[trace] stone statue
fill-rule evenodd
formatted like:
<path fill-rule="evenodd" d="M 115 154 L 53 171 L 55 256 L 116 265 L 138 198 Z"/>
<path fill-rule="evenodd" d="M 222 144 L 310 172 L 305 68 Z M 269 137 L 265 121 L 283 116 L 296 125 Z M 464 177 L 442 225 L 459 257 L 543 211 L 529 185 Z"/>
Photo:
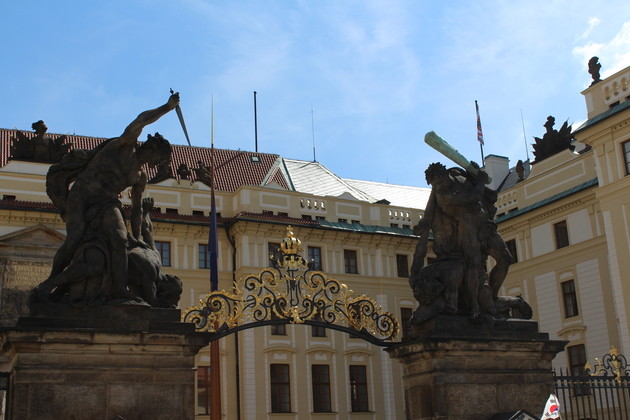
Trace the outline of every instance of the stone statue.
<path fill-rule="evenodd" d="M 212 180 L 211 168 L 205 165 L 202 161 L 198 161 L 198 167 L 193 169 L 195 172 L 197 180 L 203 183 L 208 186 L 211 186 Z"/>
<path fill-rule="evenodd" d="M 71 144 L 63 144 L 68 137 L 63 135 L 53 139 L 46 135 L 47 127 L 43 121 L 39 120 L 31 125 L 35 133 L 34 137 L 30 138 L 18 130 L 16 136 L 12 139 L 12 143 L 10 147 L 10 159 L 15 160 L 23 160 L 44 163 L 52 163 L 59 162 L 70 149 Z"/>
<path fill-rule="evenodd" d="M 601 81 L 600 74 L 601 65 L 598 60 L 599 60 L 599 58 L 595 56 L 589 60 L 588 65 L 588 70 L 589 74 L 591 74 L 593 80 L 590 86 L 591 86 Z"/>
<path fill-rule="evenodd" d="M 419 306 L 412 318 L 413 323 L 425 321 L 440 313 L 470 315 L 473 322 L 482 322 L 482 314 L 505 317 L 510 309 L 516 307 L 527 314 L 529 305 L 520 298 L 500 297 L 498 292 L 505 279 L 512 258 L 493 221 L 496 210 L 495 204 L 497 197 L 497 192 L 486 187 L 488 177 L 477 165 L 471 162 L 471 166 L 476 173 L 457 167 L 449 169 L 438 163 L 431 164 L 426 171 L 426 180 L 433 188 L 423 217 L 414 228 L 414 233 L 420 237 L 415 252 L 409 281 Z M 424 263 L 428 251 L 430 233 L 433 237 L 433 251 L 438 258 L 426 267 Z M 488 274 L 486 268 L 488 255 L 497 263 Z"/>
<path fill-rule="evenodd" d="M 150 184 L 156 184 L 165 180 L 173 177 L 171 169 L 171 164 L 170 160 L 168 161 L 164 161 L 160 163 L 157 167 L 156 174 L 147 182 Z"/>
<path fill-rule="evenodd" d="M 50 167 L 47 176 L 47 194 L 59 209 L 66 224 L 67 235 L 65 241 L 55 255 L 50 276 L 34 289 L 35 297 L 43 301 L 50 299 L 97 302 L 128 302 L 141 300 L 128 289 L 128 247 L 131 240 L 140 242 L 143 215 L 142 206 L 142 195 L 147 182 L 147 176 L 142 167 L 146 164 L 153 167 L 170 158 L 171 146 L 159 133 L 149 135 L 146 142 L 139 144 L 138 138 L 144 128 L 178 106 L 180 96 L 176 93 L 169 98 L 167 103 L 155 109 L 143 112 L 126 128 L 120 137 L 109 139 L 90 151 L 75 150 L 59 163 Z M 126 188 L 131 188 L 131 213 L 130 217 L 131 235 L 127 232 L 119 196 Z"/>
<path fill-rule="evenodd" d="M 153 208 L 154 202 L 152 198 L 144 198 L 142 204 L 143 218 L 141 227 L 142 241 L 138 241 L 128 234 L 128 256 L 129 268 L 128 279 L 130 291 L 154 307 L 175 308 L 180 298 L 182 291 L 182 282 L 178 277 L 162 273 L 161 257 L 155 245 L 153 237 L 153 227 L 150 217 L 150 212 Z"/>
<path fill-rule="evenodd" d="M 191 172 L 187 165 L 185 163 L 181 163 L 178 168 L 177 171 L 178 176 L 179 174 L 180 179 L 187 180 L 190 178 Z"/>
<path fill-rule="evenodd" d="M 515 171 L 516 170 L 518 182 L 523 181 L 525 177 L 525 166 L 523 161 L 522 160 L 518 160 Z"/>
<path fill-rule="evenodd" d="M 549 116 L 544 125 L 546 132 L 542 138 L 534 137 L 536 143 L 532 144 L 534 150 L 535 162 L 539 162 L 566 149 L 573 150 L 575 147 L 571 145 L 573 138 L 572 129 L 568 124 L 568 120 L 564 122 L 560 130 L 554 130 L 555 120 L 554 116 Z"/>

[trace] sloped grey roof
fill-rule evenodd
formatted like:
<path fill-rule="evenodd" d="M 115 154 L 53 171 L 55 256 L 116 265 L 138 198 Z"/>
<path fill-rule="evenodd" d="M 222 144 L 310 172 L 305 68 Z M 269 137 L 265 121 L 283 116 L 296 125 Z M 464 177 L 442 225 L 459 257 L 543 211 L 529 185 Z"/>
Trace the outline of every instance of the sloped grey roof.
<path fill-rule="evenodd" d="M 497 189 L 498 192 L 502 192 L 515 186 L 519 181 L 518 175 L 516 170 L 516 166 L 509 169 L 509 173 L 502 182 Z M 524 166 L 524 179 L 528 178 L 531 171 L 531 164 L 529 160 L 523 162 Z"/>
<path fill-rule="evenodd" d="M 420 209 L 425 209 L 430 195 L 431 189 L 418 187 L 397 185 L 370 181 L 344 179 L 347 183 L 360 190 L 379 200 L 384 199 L 390 202 L 392 206 Z"/>
<path fill-rule="evenodd" d="M 296 191 L 313 195 L 338 197 L 345 193 L 348 193 L 358 200 L 370 202 L 374 202 L 379 200 L 354 187 L 330 171 L 325 166 L 318 162 L 306 161 L 290 159 L 284 159 L 285 164 L 290 177 Z"/>
<path fill-rule="evenodd" d="M 393 206 L 420 209 L 425 209 L 430 193 L 430 188 L 395 185 L 383 183 L 340 178 L 319 162 L 306 161 L 291 159 L 284 159 L 288 173 L 296 191 L 308 194 L 337 197 L 349 194 L 358 200 L 372 203 L 383 200 L 387 200 Z"/>

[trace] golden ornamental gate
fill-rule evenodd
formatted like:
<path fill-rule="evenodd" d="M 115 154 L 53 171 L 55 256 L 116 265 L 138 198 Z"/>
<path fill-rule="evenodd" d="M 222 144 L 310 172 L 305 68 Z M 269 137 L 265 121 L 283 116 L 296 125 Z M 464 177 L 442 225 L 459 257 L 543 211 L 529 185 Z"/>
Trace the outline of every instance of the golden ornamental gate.
<path fill-rule="evenodd" d="M 398 320 L 392 313 L 384 311 L 371 297 L 364 295 L 356 295 L 347 286 L 319 271 L 309 269 L 308 263 L 300 254 L 303 250 L 299 239 L 295 238 L 290 226 L 280 246 L 281 257 L 274 261 L 274 267 L 266 268 L 260 271 L 258 275 L 244 276 L 235 283 L 230 291 L 223 290 L 211 292 L 201 299 L 198 305 L 187 309 L 182 316 L 182 321 L 194 323 L 196 330 L 210 332 L 212 341 L 242 330 L 259 326 L 290 323 L 317 326 L 343 331 L 380 346 L 390 346 L 398 335 L 400 329 Z"/>

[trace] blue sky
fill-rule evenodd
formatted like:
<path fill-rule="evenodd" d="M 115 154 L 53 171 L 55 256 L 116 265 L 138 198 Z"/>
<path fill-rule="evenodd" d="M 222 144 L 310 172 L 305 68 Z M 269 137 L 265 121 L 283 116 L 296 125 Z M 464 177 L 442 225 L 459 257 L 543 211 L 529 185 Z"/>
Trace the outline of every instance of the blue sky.
<path fill-rule="evenodd" d="M 31 123 L 43 118 L 52 133 L 67 133 L 101 137 L 116 137 L 139 112 L 165 103 L 170 87 L 181 93 L 181 104 L 193 145 L 209 146 L 211 127 L 211 104 L 214 97 L 215 145 L 221 148 L 254 150 L 253 90 L 258 92 L 258 150 L 297 159 L 313 160 L 313 137 L 318 160 L 342 177 L 425 187 L 423 172 L 432 161 L 450 162 L 422 142 L 425 132 L 433 130 L 468 157 L 479 162 L 474 101 L 478 99 L 486 144 L 483 152 L 510 157 L 511 165 L 526 157 L 526 147 L 543 134 L 546 116 L 555 115 L 558 128 L 565 119 L 580 123 L 587 115 L 581 91 L 591 84 L 586 62 L 593 55 L 599 56 L 604 77 L 630 65 L 630 1 L 527 0 L 431 1 L 310 0 L 213 1 L 209 0 L 37 1 L 4 1 L 0 6 L 3 64 L 0 70 L 4 100 L 0 102 L 0 127 L 30 130 Z M 143 134 L 158 131 L 176 145 L 186 142 L 174 112 L 146 129 Z"/>

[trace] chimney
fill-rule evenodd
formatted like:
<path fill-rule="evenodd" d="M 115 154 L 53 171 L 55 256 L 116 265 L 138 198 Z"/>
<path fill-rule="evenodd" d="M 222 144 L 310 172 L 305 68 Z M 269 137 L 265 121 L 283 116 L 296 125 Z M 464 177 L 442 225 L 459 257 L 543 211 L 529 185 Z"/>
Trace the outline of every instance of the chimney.
<path fill-rule="evenodd" d="M 509 159 L 506 157 L 495 155 L 487 155 L 484 160 L 484 168 L 487 173 L 492 179 L 492 180 L 488 187 L 496 190 L 502 183 L 509 173 Z"/>

